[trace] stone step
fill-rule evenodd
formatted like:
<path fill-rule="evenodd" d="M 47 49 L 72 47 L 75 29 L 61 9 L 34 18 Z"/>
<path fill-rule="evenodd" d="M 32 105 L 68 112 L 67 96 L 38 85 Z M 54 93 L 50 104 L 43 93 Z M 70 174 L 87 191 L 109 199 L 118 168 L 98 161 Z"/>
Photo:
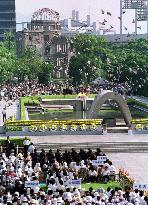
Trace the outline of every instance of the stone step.
<path fill-rule="evenodd" d="M 56 146 L 60 147 L 58 146 L 63 147 L 74 147 L 72 146 L 79 147 L 84 147 L 95 146 L 99 147 L 97 146 L 102 147 L 123 147 L 121 146 L 126 147 L 148 147 L 148 142 L 141 142 L 143 143 L 135 142 L 130 142 L 132 143 L 124 142 L 106 142 L 104 143 L 78 143 L 80 144 L 74 143 L 68 143 L 66 144 L 62 143 L 64 144 L 60 143 L 40 143 L 35 145 L 38 146 L 42 146 L 47 147 L 45 146 L 49 147 L 47 146 L 58 147 Z"/>
<path fill-rule="evenodd" d="M 144 143 L 144 142 L 139 143 L 137 142 L 114 142 L 116 143 L 111 142 L 109 143 L 79 143 L 81 144 L 75 143 L 70 143 L 66 144 L 56 143 L 48 144 L 43 143 L 37 144 L 35 145 L 37 149 L 38 150 L 45 149 L 47 152 L 50 148 L 51 149 L 55 152 L 58 148 L 59 149 L 63 152 L 65 151 L 63 150 L 70 150 L 73 148 L 77 151 L 79 151 L 81 149 L 88 150 L 86 149 L 90 148 L 93 150 L 97 150 L 95 149 L 100 148 L 103 152 L 107 153 L 114 152 L 147 152 L 148 154 L 148 142 Z"/>
<path fill-rule="evenodd" d="M 142 152 L 148 153 L 148 148 L 146 149 L 134 149 L 136 148 L 132 149 L 128 149 L 124 148 L 123 149 L 119 148 L 120 149 L 116 148 L 103 148 L 102 151 L 104 153 L 144 153 Z M 64 152 L 66 150 L 68 151 L 72 149 L 70 148 L 71 149 L 64 149 L 58 148 L 62 151 L 60 152 Z M 51 147 L 47 148 L 49 149 L 43 149 L 47 152 L 48 152 L 50 148 L 53 148 Z M 54 151 L 52 152 L 56 152 L 57 149 L 52 149 Z M 41 149 L 41 148 L 36 150 L 38 150 L 40 153 Z M 93 152 L 94 151 L 97 150 L 92 148 Z M 78 150 L 76 149 L 75 149 L 76 151 Z"/>

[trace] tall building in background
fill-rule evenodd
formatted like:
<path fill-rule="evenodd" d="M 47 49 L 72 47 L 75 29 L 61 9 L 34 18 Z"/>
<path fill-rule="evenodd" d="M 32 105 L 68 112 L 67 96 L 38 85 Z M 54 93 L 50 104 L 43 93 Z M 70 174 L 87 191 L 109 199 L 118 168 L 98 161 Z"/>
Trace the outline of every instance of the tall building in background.
<path fill-rule="evenodd" d="M 5 31 L 6 32 L 10 32 L 9 31 L 15 34 L 16 30 L 16 21 L 15 4 L 15 0 L 0 0 L 0 40 L 3 40 L 4 36 Z"/>

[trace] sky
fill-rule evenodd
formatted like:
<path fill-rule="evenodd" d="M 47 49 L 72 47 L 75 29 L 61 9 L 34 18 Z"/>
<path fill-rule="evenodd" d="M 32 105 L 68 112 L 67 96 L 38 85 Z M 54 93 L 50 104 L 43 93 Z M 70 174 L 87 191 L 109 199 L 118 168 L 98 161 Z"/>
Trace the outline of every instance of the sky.
<path fill-rule="evenodd" d="M 17 22 L 28 21 L 30 21 L 33 12 L 41 8 L 49 8 L 54 10 L 60 13 L 60 18 L 62 19 L 71 17 L 71 11 L 74 9 L 79 11 L 80 13 L 80 20 L 83 20 L 82 21 L 86 19 L 86 15 L 89 14 L 91 15 L 92 21 L 96 21 L 99 26 L 99 22 L 103 22 L 104 18 L 108 21 L 106 24 L 106 28 L 110 28 L 110 25 L 112 25 L 118 34 L 119 32 L 119 28 L 120 28 L 118 16 L 120 15 L 120 0 L 16 0 L 16 14 Z M 130 32 L 130 33 L 134 32 L 134 25 L 132 22 L 134 18 L 135 15 L 133 10 L 126 10 L 126 12 L 123 16 L 123 32 L 126 33 Z M 138 33 L 145 33 L 146 31 L 146 22 L 138 22 L 138 28 L 140 25 L 142 30 L 138 29 Z M 102 10 L 111 12 L 112 16 L 104 15 L 101 14 L 101 8 Z M 127 32 L 124 28 L 124 26 L 128 28 Z"/>

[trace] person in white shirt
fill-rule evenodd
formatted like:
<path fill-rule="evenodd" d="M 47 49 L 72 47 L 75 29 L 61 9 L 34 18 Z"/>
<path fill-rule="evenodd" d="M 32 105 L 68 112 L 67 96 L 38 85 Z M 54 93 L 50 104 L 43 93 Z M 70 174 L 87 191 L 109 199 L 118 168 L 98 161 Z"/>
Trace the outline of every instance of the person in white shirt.
<path fill-rule="evenodd" d="M 36 164 L 34 168 L 35 174 L 37 172 L 41 172 L 41 170 L 40 163 L 36 163 Z"/>
<path fill-rule="evenodd" d="M 27 156 L 28 149 L 30 144 L 30 141 L 26 136 L 23 142 L 24 148 L 24 158 L 28 157 Z"/>
<path fill-rule="evenodd" d="M 88 173 L 89 179 L 90 182 L 94 182 L 97 181 L 97 175 L 98 175 L 95 169 L 90 169 Z"/>
<path fill-rule="evenodd" d="M 106 183 L 109 181 L 109 176 L 110 172 L 107 166 L 105 166 L 102 170 L 103 181 Z"/>
<path fill-rule="evenodd" d="M 68 200 L 69 202 L 72 201 L 72 196 L 74 195 L 70 192 L 70 188 L 68 188 L 67 187 L 66 192 L 63 193 L 63 198 L 64 200 Z"/>
<path fill-rule="evenodd" d="M 34 154 L 35 147 L 32 142 L 29 146 L 28 151 L 30 154 L 30 156 L 33 152 Z"/>

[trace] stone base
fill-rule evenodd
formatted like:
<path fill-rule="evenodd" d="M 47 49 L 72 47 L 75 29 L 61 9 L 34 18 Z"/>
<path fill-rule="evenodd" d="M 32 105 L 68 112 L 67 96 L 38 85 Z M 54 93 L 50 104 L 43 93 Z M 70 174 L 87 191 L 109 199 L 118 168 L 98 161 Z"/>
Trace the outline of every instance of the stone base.
<path fill-rule="evenodd" d="M 148 134 L 148 130 L 133 130 L 133 134 Z"/>
<path fill-rule="evenodd" d="M 16 131 L 6 132 L 6 135 L 11 136 L 49 136 L 47 135 L 51 136 L 54 135 L 52 136 L 57 135 L 102 135 L 102 131 L 100 129 L 99 131 L 97 130 L 95 131 L 50 131 L 38 132 L 40 131 L 34 132 L 20 131 Z"/>

